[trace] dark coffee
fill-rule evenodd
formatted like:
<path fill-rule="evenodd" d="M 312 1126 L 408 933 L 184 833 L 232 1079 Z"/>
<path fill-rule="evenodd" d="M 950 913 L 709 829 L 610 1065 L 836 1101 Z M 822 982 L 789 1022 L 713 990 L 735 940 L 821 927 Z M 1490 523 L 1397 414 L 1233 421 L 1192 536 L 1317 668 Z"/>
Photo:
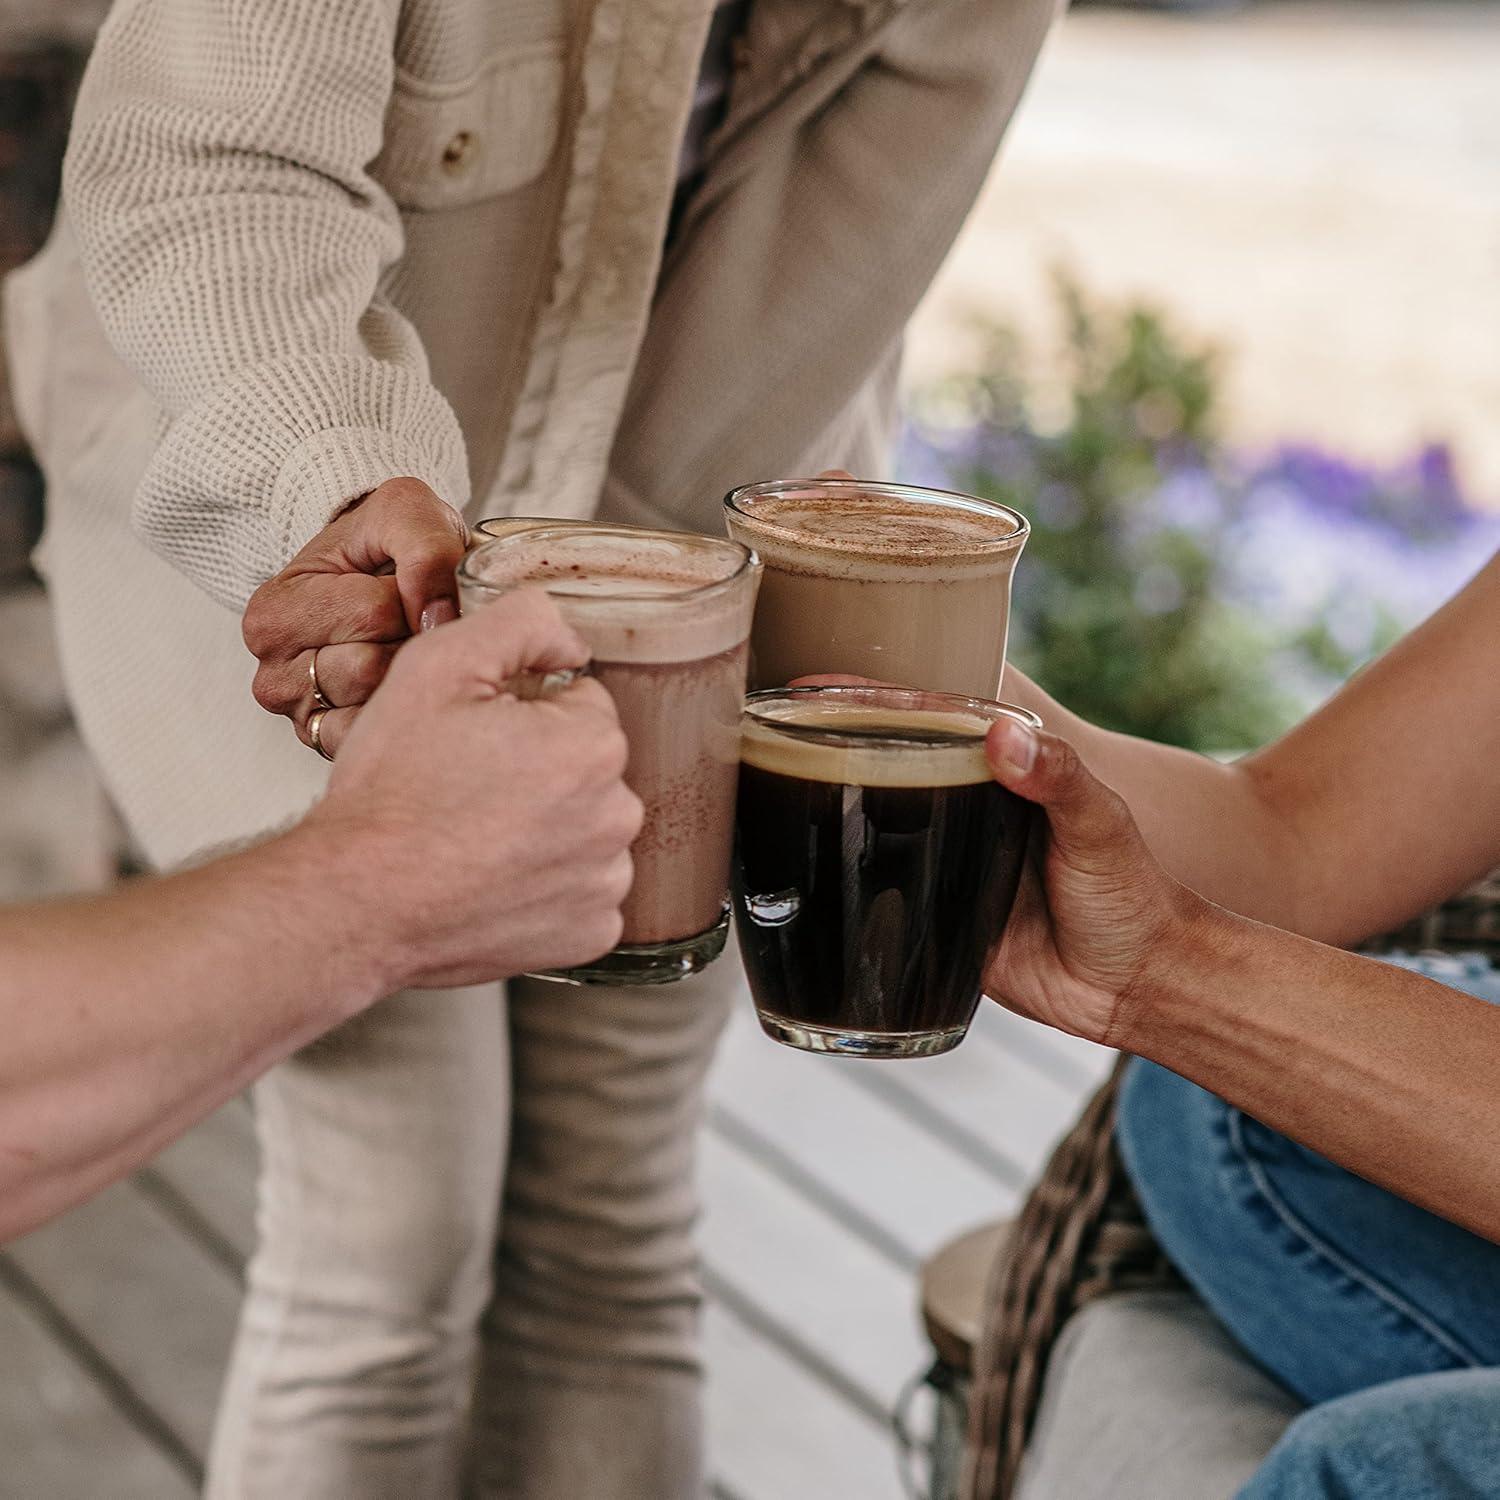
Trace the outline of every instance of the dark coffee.
<path fill-rule="evenodd" d="M 788 720 L 786 731 L 747 728 L 738 798 L 733 908 L 743 957 L 763 1026 L 776 1038 L 807 1048 L 879 1056 L 922 1055 L 946 1050 L 961 1040 L 978 1005 L 984 959 L 1004 928 L 1018 887 L 1032 815 L 1031 806 L 990 779 L 981 744 L 986 722 L 968 725 L 968 742 L 955 744 L 952 717 L 812 707 Z M 791 737 L 822 729 L 836 733 L 838 744 Z"/>

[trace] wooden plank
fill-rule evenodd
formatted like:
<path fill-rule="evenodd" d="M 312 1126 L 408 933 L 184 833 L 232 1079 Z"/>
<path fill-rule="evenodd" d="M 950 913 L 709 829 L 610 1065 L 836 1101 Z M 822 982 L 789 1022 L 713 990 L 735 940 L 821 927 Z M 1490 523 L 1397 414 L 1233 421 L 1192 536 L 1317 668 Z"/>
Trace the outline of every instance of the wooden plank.
<path fill-rule="evenodd" d="M 807 1370 L 763 1338 L 721 1304 L 711 1303 L 704 1312 L 703 1331 L 708 1375 L 706 1393 L 709 1452 L 723 1491 L 744 1500 L 825 1500 L 843 1495 L 865 1500 L 903 1500 L 890 1430 L 839 1398 Z"/>
<path fill-rule="evenodd" d="M 0 1500 L 94 1500 L 191 1500 L 197 1488 L 187 1475 L 123 1416 L 104 1387 L 68 1353 L 45 1323 L 8 1288 L 0 1288 Z"/>
<path fill-rule="evenodd" d="M 258 1156 L 250 1113 L 241 1100 L 230 1103 L 163 1151 L 136 1180 L 169 1216 L 176 1218 L 185 1231 L 201 1239 L 207 1248 L 239 1275 L 255 1244 L 255 1203 Z"/>
<path fill-rule="evenodd" d="M 993 1002 L 981 1003 L 972 1029 L 973 1033 L 1014 1051 L 1016 1055 L 1029 1061 L 1064 1087 L 1072 1089 L 1089 1089 L 1099 1086 L 1112 1067 L 1117 1055 L 1113 1050 L 1026 1019 Z"/>
<path fill-rule="evenodd" d="M 1088 1090 L 1063 1086 L 982 1033 L 972 1036 L 952 1052 L 936 1058 L 864 1064 L 849 1073 L 854 1082 L 906 1113 L 911 1120 L 938 1134 L 953 1148 L 1015 1189 L 1031 1179 L 1061 1135 L 1073 1122 Z"/>
<path fill-rule="evenodd" d="M 708 1084 L 715 1125 L 774 1172 L 815 1199 L 910 1270 L 955 1234 L 1015 1211 L 1016 1193 L 1004 1184 L 856 1084 L 850 1074 L 871 1065 L 858 1060 L 809 1056 L 775 1044 L 763 1035 L 748 1005 L 734 1014 Z"/>
<path fill-rule="evenodd" d="M 200 1457 L 206 1449 L 217 1395 L 233 1331 L 239 1295 L 234 1277 L 128 1181 L 112 1188 L 64 1218 L 14 1243 L 7 1252 L 19 1268 L 74 1327 L 84 1332 L 98 1354 L 158 1416 L 185 1449 Z"/>
<path fill-rule="evenodd" d="M 756 1312 L 763 1332 L 776 1339 L 876 1420 L 891 1410 L 905 1381 L 928 1361 L 929 1352 L 918 1322 L 915 1279 L 719 1134 L 711 1132 L 702 1139 L 699 1167 L 704 1208 L 700 1237 L 710 1285 Z"/>

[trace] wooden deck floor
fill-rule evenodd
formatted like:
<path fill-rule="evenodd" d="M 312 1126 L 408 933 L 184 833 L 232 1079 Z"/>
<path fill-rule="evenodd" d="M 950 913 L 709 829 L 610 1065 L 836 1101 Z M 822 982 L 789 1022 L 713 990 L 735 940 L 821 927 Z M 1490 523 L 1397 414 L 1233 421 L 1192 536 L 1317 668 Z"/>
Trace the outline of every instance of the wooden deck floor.
<path fill-rule="evenodd" d="M 925 1255 L 957 1231 L 1007 1212 L 1109 1057 L 984 1006 L 974 1035 L 948 1058 L 880 1065 L 800 1056 L 761 1037 L 746 999 L 735 1017 L 714 1072 L 701 1158 L 711 1456 L 717 1500 L 898 1500 L 902 1493 L 888 1418 L 902 1384 L 927 1361 L 914 1304 L 915 1269 Z M 5 1500 L 177 1500 L 195 1493 L 251 1238 L 255 1146 L 247 1107 L 229 1106 L 132 1178 L 68 1217 L 0 1252 L 0 1496 Z"/>

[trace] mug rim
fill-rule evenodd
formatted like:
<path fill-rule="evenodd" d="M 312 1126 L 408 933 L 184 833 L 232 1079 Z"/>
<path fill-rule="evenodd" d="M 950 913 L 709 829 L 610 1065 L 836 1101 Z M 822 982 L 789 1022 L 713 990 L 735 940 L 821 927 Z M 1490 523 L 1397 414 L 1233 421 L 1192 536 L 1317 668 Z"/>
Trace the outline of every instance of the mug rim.
<path fill-rule="evenodd" d="M 853 745 L 863 748 L 886 746 L 901 750 L 944 749 L 982 744 L 992 724 L 1008 718 L 1037 731 L 1044 726 L 1040 716 L 1021 705 L 972 696 L 889 685 L 830 684 L 768 689 L 746 695 L 744 718 L 761 728 L 799 741 L 839 747 Z M 869 698 L 904 698 L 915 701 L 908 706 L 918 711 L 930 705 L 933 712 L 965 713 L 987 719 L 983 730 L 955 727 L 951 734 L 904 735 L 845 730 L 781 720 L 757 712 L 757 706 L 775 701 L 792 702 L 819 697 L 837 702 L 846 695 L 851 704 L 863 696 Z"/>
<path fill-rule="evenodd" d="M 758 516 L 745 503 L 761 496 L 772 498 L 796 491 L 867 494 L 907 500 L 941 509 L 956 509 L 987 516 L 1002 515 L 1014 529 L 1003 537 L 984 538 L 955 547 L 913 545 L 907 550 L 913 557 L 990 555 L 1023 548 L 1032 528 L 1024 514 L 1002 502 L 960 492 L 893 481 L 868 481 L 813 477 L 764 480 L 738 486 L 724 495 L 723 509 L 751 528 L 758 528 L 814 550 L 865 554 L 871 548 L 835 537 L 811 536 L 764 516 Z"/>
<path fill-rule="evenodd" d="M 731 588 L 761 566 L 756 551 L 731 538 L 710 536 L 700 533 L 583 522 L 526 528 L 498 538 L 483 532 L 487 539 L 467 550 L 456 571 L 460 584 L 497 598 L 523 587 L 540 587 L 549 597 L 593 604 L 693 602 Z M 493 553 L 527 542 L 563 538 L 577 540 L 581 530 L 591 535 L 608 535 L 666 540 L 693 550 L 722 552 L 729 548 L 739 555 L 737 565 L 728 575 L 688 588 L 623 592 L 606 595 L 554 585 L 546 580 L 520 580 L 499 584 L 477 576 L 472 565 Z"/>

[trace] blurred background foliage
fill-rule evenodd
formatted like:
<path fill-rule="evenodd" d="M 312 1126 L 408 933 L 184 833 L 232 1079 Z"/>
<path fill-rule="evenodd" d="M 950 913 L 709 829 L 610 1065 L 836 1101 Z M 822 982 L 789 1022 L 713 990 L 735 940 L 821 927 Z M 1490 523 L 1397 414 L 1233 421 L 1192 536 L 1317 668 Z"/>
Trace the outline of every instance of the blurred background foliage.
<path fill-rule="evenodd" d="M 1243 749 L 1273 738 L 1456 589 L 1500 544 L 1500 516 L 1476 510 L 1461 491 L 1446 447 L 1431 444 L 1396 466 L 1375 469 L 1305 444 L 1246 454 L 1225 446 L 1217 426 L 1223 354 L 1180 334 L 1163 314 L 1147 305 L 1112 306 L 1094 300 L 1066 273 L 1057 274 L 1065 400 L 1057 413 L 1021 372 L 1037 366 L 1011 327 L 992 326 L 981 366 L 928 387 L 913 403 L 899 471 L 904 478 L 963 490 L 1010 504 L 1029 516 L 1034 532 L 1016 574 L 1011 659 L 1070 707 L 1105 726 L 1196 749 Z"/>

